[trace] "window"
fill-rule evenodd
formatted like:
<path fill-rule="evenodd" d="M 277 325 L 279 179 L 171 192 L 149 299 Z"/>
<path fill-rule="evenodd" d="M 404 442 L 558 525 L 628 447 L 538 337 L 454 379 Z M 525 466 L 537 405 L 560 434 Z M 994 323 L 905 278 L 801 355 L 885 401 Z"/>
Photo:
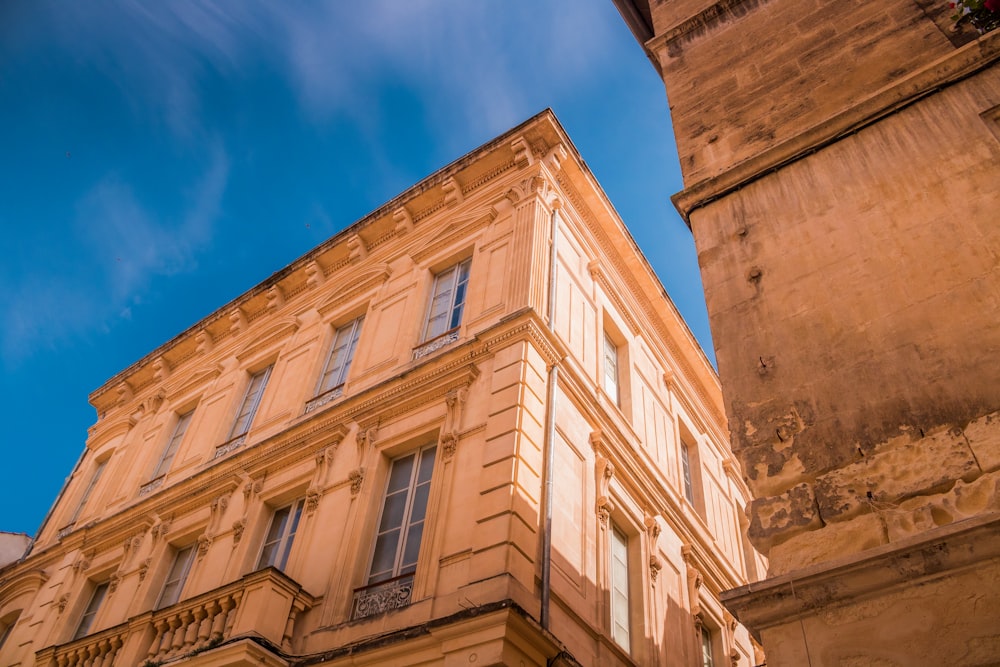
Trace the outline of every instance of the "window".
<path fill-rule="evenodd" d="M 712 632 L 702 624 L 701 631 L 701 641 L 702 667 L 713 667 L 715 666 L 712 649 Z"/>
<path fill-rule="evenodd" d="M 618 350 L 618 347 L 605 331 L 603 348 L 604 360 L 603 387 L 605 391 L 615 404 L 618 405 L 620 401 L 619 394 Z"/>
<path fill-rule="evenodd" d="M 71 525 L 75 522 L 89 498 L 97 484 L 106 465 L 107 459 L 98 463 L 92 474 L 90 479 L 74 510 L 73 514 L 67 524 Z"/>
<path fill-rule="evenodd" d="M 345 382 L 359 338 L 363 316 L 337 329 L 331 349 L 330 355 L 320 381 L 319 394 L 329 391 L 341 385 Z"/>
<path fill-rule="evenodd" d="M 179 599 L 193 560 L 195 548 L 191 545 L 177 551 L 155 609 L 160 609 L 175 604 Z"/>
<path fill-rule="evenodd" d="M 178 420 L 175 426 L 172 434 L 150 479 L 156 479 L 166 474 L 190 423 L 193 413 L 193 409 L 179 416 Z"/>
<path fill-rule="evenodd" d="M 106 596 L 109 586 L 108 582 L 103 582 L 95 587 L 90 599 L 73 637 L 74 640 L 78 639 L 87 635 L 100 608 Z"/>
<path fill-rule="evenodd" d="M 681 442 L 681 455 L 683 479 L 684 490 L 685 496 L 689 502 L 693 505 L 695 501 L 694 496 L 692 477 L 691 463 L 689 447 L 687 443 Z"/>
<path fill-rule="evenodd" d="M 370 585 L 415 572 L 423 531 L 436 450 L 433 446 L 394 460 L 391 469 L 380 516 L 368 581 Z"/>
<path fill-rule="evenodd" d="M 431 302 L 426 325 L 423 333 L 422 340 L 430 340 L 460 326 L 466 295 L 466 290 L 470 271 L 471 259 L 467 259 L 435 276 Z"/>
<path fill-rule="evenodd" d="M 300 499 L 289 505 L 274 511 L 258 563 L 258 568 L 273 566 L 280 570 L 285 568 L 301 516 L 303 501 Z"/>
<path fill-rule="evenodd" d="M 238 413 L 229 436 L 230 440 L 245 434 L 249 431 L 252 422 L 259 406 L 260 400 L 266 386 L 272 367 L 268 367 L 252 375 Z"/>
<path fill-rule="evenodd" d="M 610 533 L 611 537 L 610 562 L 611 582 L 611 605 L 612 639 L 626 650 L 630 650 L 630 643 L 628 543 L 627 537 L 618 528 L 612 524 Z"/>
<path fill-rule="evenodd" d="M 2 649 L 10 635 L 18 619 L 20 612 L 9 613 L 3 621 L 0 621 L 0 649 Z"/>

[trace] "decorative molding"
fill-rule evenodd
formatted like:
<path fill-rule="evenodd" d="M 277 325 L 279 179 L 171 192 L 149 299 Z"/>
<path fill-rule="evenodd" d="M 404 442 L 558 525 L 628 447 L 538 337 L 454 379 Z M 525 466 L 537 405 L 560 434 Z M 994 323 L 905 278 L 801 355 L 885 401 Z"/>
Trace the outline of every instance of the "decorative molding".
<path fill-rule="evenodd" d="M 206 555 L 213 542 L 213 537 L 204 533 L 197 538 L 197 559 L 200 560 Z"/>
<path fill-rule="evenodd" d="M 363 238 L 358 234 L 354 234 L 348 238 L 346 243 L 348 251 L 348 261 L 353 264 L 359 262 L 367 257 L 368 253 L 368 248 Z"/>
<path fill-rule="evenodd" d="M 301 322 L 298 317 L 291 315 L 269 325 L 270 326 L 262 330 L 244 345 L 234 356 L 242 362 L 254 356 L 262 350 L 287 343 L 289 337 L 300 328 Z"/>
<path fill-rule="evenodd" d="M 228 318 L 230 323 L 228 331 L 231 336 L 236 336 L 246 329 L 248 322 L 245 314 L 241 307 L 237 306 L 230 311 Z"/>
<path fill-rule="evenodd" d="M 523 168 L 528 167 L 533 161 L 533 157 L 532 152 L 527 142 L 521 135 L 511 141 L 510 147 L 514 154 L 514 162 L 518 168 Z"/>
<path fill-rule="evenodd" d="M 598 454 L 595 460 L 595 469 L 597 481 L 597 490 L 596 511 L 601 529 L 608 529 L 610 514 L 614 510 L 615 506 L 611 500 L 609 491 L 610 483 L 615 471 L 613 463 L 606 457 Z M 593 443 L 594 433 L 591 437 Z"/>
<path fill-rule="evenodd" d="M 141 562 L 137 570 L 138 574 L 139 582 L 141 582 L 145 579 L 152 561 L 152 557 L 148 557 Z"/>
<path fill-rule="evenodd" d="M 394 223 L 394 230 L 397 235 L 402 235 L 412 230 L 414 226 L 413 220 L 405 206 L 396 209 L 392 214 L 392 218 Z"/>
<path fill-rule="evenodd" d="M 126 380 L 118 383 L 115 388 L 116 396 L 116 406 L 120 407 L 123 406 L 133 398 L 133 391 L 131 386 Z"/>
<path fill-rule="evenodd" d="M 232 526 L 233 544 L 234 549 L 239 544 L 244 533 L 247 522 L 246 518 L 242 518 L 233 522 Z"/>
<path fill-rule="evenodd" d="M 304 270 L 306 277 L 306 284 L 309 289 L 314 289 L 320 285 L 325 281 L 325 274 L 321 265 L 315 260 L 306 265 Z"/>
<path fill-rule="evenodd" d="M 380 263 L 373 266 L 361 267 L 355 272 L 348 273 L 343 280 L 338 280 L 338 287 L 321 301 L 315 308 L 321 315 L 325 315 L 332 311 L 341 310 L 345 304 L 359 294 L 375 290 L 383 285 L 392 275 L 391 267 L 385 263 Z"/>
<path fill-rule="evenodd" d="M 172 369 L 170 363 L 161 355 L 154 360 L 152 365 L 153 373 L 153 382 L 161 382 L 168 377 Z"/>
<path fill-rule="evenodd" d="M 411 600 L 413 585 L 413 575 L 409 575 L 355 590 L 352 614 L 352 621 L 380 614 L 394 609 L 398 609 L 409 605 Z"/>
<path fill-rule="evenodd" d="M 443 182 L 441 187 L 444 194 L 444 205 L 447 207 L 455 207 L 463 201 L 463 195 L 461 187 L 457 180 L 453 177 L 450 177 Z"/>
<path fill-rule="evenodd" d="M 214 339 L 212 335 L 206 328 L 201 328 L 195 336 L 196 350 L 196 354 L 205 354 L 211 350 L 214 344 Z"/>
<path fill-rule="evenodd" d="M 412 358 L 415 361 L 427 356 L 455 342 L 459 339 L 460 328 L 456 328 L 439 336 L 413 349 Z"/>
<path fill-rule="evenodd" d="M 56 606 L 59 614 L 63 613 L 67 605 L 70 598 L 68 594 L 64 594 L 59 597 L 56 603 Z"/>
<path fill-rule="evenodd" d="M 267 311 L 272 313 L 276 312 L 284 305 L 286 298 L 284 292 L 280 286 L 276 285 L 272 285 L 267 291 L 266 296 L 267 301 L 266 308 Z"/>
<path fill-rule="evenodd" d="M 349 472 L 350 488 L 352 496 L 357 496 L 361 489 L 365 475 L 365 470 L 363 466 Z"/>
<path fill-rule="evenodd" d="M 330 403 L 343 396 L 344 390 L 344 385 L 339 385 L 323 393 L 310 400 L 306 403 L 304 412 L 307 414 L 316 410 Z"/>

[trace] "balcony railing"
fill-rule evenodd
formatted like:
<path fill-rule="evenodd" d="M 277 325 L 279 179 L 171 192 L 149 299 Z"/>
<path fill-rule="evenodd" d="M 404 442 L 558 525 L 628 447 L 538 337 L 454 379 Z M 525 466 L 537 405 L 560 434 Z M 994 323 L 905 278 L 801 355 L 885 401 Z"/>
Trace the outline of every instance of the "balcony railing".
<path fill-rule="evenodd" d="M 353 603 L 352 619 L 359 619 L 383 613 L 392 610 L 407 606 L 411 603 L 413 584 L 413 574 L 407 574 L 386 581 L 355 589 Z"/>
<path fill-rule="evenodd" d="M 307 402 L 305 408 L 306 413 L 311 412 L 339 398 L 343 395 L 344 385 L 342 384 L 320 394 Z"/>
<path fill-rule="evenodd" d="M 459 327 L 448 331 L 414 348 L 412 355 L 413 360 L 417 360 L 434 352 L 458 340 L 459 338 Z"/>
<path fill-rule="evenodd" d="M 163 483 L 165 479 L 165 475 L 160 475 L 160 476 L 147 482 L 140 487 L 138 493 L 139 497 L 147 495 L 159 488 Z"/>
<path fill-rule="evenodd" d="M 213 459 L 219 458 L 243 446 L 245 443 L 247 436 L 247 432 L 235 437 L 216 447 L 213 457 Z"/>
<path fill-rule="evenodd" d="M 36 666 L 49 667 L 130 667 L 148 662 L 156 664 L 204 651 L 230 639 L 246 635 L 262 637 L 286 650 L 290 650 L 296 618 L 315 604 L 315 599 L 295 582 L 275 568 L 267 568 L 248 575 L 239 580 L 168 607 L 134 617 L 127 622 L 60 646 L 47 647 L 36 654 Z"/>

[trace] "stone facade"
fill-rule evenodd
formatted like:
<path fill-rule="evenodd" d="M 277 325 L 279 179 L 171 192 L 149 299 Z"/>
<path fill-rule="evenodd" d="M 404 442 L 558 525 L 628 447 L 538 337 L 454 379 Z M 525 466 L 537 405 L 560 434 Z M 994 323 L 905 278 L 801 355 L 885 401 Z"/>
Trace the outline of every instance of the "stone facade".
<path fill-rule="evenodd" d="M 89 397 L 98 414 L 81 461 L 25 559 L 0 571 L 0 664 L 25 666 L 242 665 L 569 665 L 702 664 L 705 650 L 717 666 L 755 664 L 751 639 L 719 602 L 721 591 L 753 581 L 765 565 L 739 535 L 749 493 L 727 443 L 722 399 L 716 375 L 554 116 L 544 112 L 431 176 L 118 374 Z"/>
<path fill-rule="evenodd" d="M 999 553 L 989 533 L 1000 527 L 1000 367 L 994 362 L 1000 339 L 995 313 L 1000 302 L 1000 225 L 996 225 L 1000 160 L 1000 32 L 978 35 L 954 30 L 947 1 L 903 0 L 858 3 L 835 0 L 617 0 L 618 6 L 666 83 L 685 185 L 673 200 L 695 235 L 734 449 L 753 494 L 748 531 L 752 543 L 770 558 L 769 582 L 727 594 L 727 606 L 763 636 L 770 665 L 995 665 L 1000 650 Z"/>

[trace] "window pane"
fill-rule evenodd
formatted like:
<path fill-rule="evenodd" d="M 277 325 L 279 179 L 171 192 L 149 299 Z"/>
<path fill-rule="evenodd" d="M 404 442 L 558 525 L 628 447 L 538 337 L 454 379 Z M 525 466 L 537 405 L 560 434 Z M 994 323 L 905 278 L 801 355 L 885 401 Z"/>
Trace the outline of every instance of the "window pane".
<path fill-rule="evenodd" d="M 407 500 L 407 492 L 404 490 L 387 496 L 383 508 L 382 517 L 379 526 L 379 534 L 393 528 L 398 528 L 402 526 Z"/>
<path fill-rule="evenodd" d="M 421 453 L 421 457 L 417 483 L 422 483 L 429 482 L 431 478 L 436 452 L 436 448 L 429 448 L 422 451 Z"/>
<path fill-rule="evenodd" d="M 193 545 L 177 551 L 172 565 L 156 608 L 160 609 L 175 604 L 178 600 L 188 573 L 193 553 Z"/>
<path fill-rule="evenodd" d="M 89 498 L 97 484 L 107 463 L 107 459 L 97 464 L 91 477 L 68 523 L 73 523 L 79 515 Z"/>
<path fill-rule="evenodd" d="M 271 366 L 252 375 L 247 390 L 230 434 L 230 440 L 247 432 L 253 420 L 270 373 Z"/>
<path fill-rule="evenodd" d="M 163 475 L 167 472 L 174 457 L 185 434 L 192 417 L 194 411 L 189 411 L 179 417 L 171 437 L 163 452 L 151 479 L 155 479 Z"/>
<path fill-rule="evenodd" d="M 400 566 L 400 574 L 406 574 L 415 570 L 421 542 L 423 526 L 423 521 L 410 526 L 407 532 L 403 556 Z"/>
<path fill-rule="evenodd" d="M 392 493 L 408 487 L 412 476 L 412 468 L 415 456 L 411 454 L 405 457 L 395 460 L 392 465 L 388 487 L 388 493 Z"/>
<path fill-rule="evenodd" d="M 685 495 L 689 502 L 694 503 L 694 498 L 691 471 L 690 455 L 688 446 L 683 442 L 681 445 L 681 452 L 683 479 L 684 489 Z"/>
<path fill-rule="evenodd" d="M 392 577 L 397 553 L 401 530 L 397 528 L 378 537 L 375 547 L 369 583 L 375 583 Z"/>
<path fill-rule="evenodd" d="M 97 586 L 94 591 L 74 636 L 74 639 L 78 639 L 88 634 L 95 618 L 106 595 L 109 583 L 105 582 Z"/>
<path fill-rule="evenodd" d="M 344 383 L 351 364 L 360 333 L 361 324 L 364 318 L 358 318 L 337 330 L 325 371 L 321 380 L 320 393 L 327 391 Z"/>
<path fill-rule="evenodd" d="M 611 593 L 612 637 L 616 643 L 626 649 L 630 649 L 629 594 L 628 552 L 627 537 L 615 527 L 611 529 Z"/>
<path fill-rule="evenodd" d="M 411 515 L 410 516 L 410 524 L 423 521 L 425 517 L 430 487 L 430 484 L 422 484 L 416 488 L 413 495 Z"/>
<path fill-rule="evenodd" d="M 282 535 L 284 534 L 291 507 L 285 507 L 275 511 L 271 521 L 258 564 L 258 568 L 275 565 L 277 561 L 277 555 Z"/>

